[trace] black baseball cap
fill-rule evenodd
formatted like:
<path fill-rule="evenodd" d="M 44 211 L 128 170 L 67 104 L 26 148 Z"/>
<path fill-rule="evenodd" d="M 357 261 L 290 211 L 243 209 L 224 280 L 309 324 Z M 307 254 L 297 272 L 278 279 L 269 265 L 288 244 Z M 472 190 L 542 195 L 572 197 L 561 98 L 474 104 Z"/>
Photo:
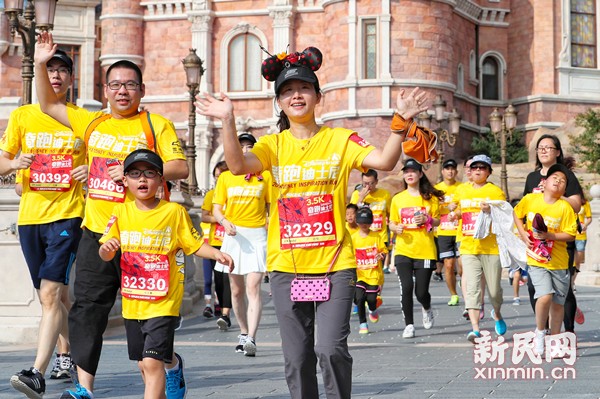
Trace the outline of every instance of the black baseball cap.
<path fill-rule="evenodd" d="M 567 178 L 569 175 L 569 171 L 570 171 L 565 165 L 558 163 L 556 163 L 549 168 L 547 173 L 546 178 L 550 177 L 553 174 L 557 172 L 562 172 Z"/>
<path fill-rule="evenodd" d="M 404 166 L 402 169 L 403 171 L 407 169 L 413 169 L 419 171 L 419 172 L 422 171 L 422 165 L 414 159 L 409 159 L 405 161 Z"/>
<path fill-rule="evenodd" d="M 450 167 L 457 168 L 457 162 L 453 159 L 448 159 L 444 161 L 442 166 L 445 168 Z"/>
<path fill-rule="evenodd" d="M 282 84 L 290 80 L 299 80 L 314 84 L 318 84 L 318 79 L 315 73 L 310 68 L 302 66 L 292 66 L 288 68 L 285 68 L 279 75 L 276 80 L 275 85 L 275 93 L 279 95 L 279 90 Z"/>
<path fill-rule="evenodd" d="M 248 133 L 243 133 L 238 136 L 238 141 L 240 142 L 245 141 L 249 141 L 253 144 L 254 144 L 258 141 L 257 140 L 252 134 Z"/>
<path fill-rule="evenodd" d="M 373 222 L 373 214 L 370 208 L 368 207 L 361 207 L 358 211 L 356 217 L 356 223 L 359 224 L 372 224 Z"/>
<path fill-rule="evenodd" d="M 139 149 L 130 153 L 126 158 L 124 162 L 124 170 L 125 174 L 131 168 L 133 164 L 138 162 L 142 162 L 146 163 L 150 165 L 162 175 L 163 173 L 163 162 L 161 158 L 154 152 L 147 149 Z"/>
<path fill-rule="evenodd" d="M 49 62 L 56 59 L 64 63 L 69 69 L 72 74 L 73 68 L 73 62 L 71 58 L 67 55 L 67 53 L 59 49 L 57 49 L 52 57 L 48 62 Z"/>

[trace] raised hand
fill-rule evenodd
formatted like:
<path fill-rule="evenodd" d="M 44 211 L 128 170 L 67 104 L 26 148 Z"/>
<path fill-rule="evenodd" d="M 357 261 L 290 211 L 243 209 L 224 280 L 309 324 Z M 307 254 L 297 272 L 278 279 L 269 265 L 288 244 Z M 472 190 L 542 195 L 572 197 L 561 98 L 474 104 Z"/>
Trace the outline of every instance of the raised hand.
<path fill-rule="evenodd" d="M 427 93 L 416 87 L 412 91 L 406 98 L 404 97 L 405 93 L 405 89 L 401 89 L 397 97 L 396 112 L 406 120 L 410 119 L 422 112 L 427 110 L 428 106 L 428 102 Z"/>
<path fill-rule="evenodd" d="M 203 93 L 202 95 L 198 94 L 196 97 L 196 102 L 194 103 L 196 107 L 196 111 L 198 114 L 223 120 L 233 117 L 233 105 L 230 99 L 223 93 L 219 93 L 220 99 L 207 93 Z"/>
<path fill-rule="evenodd" d="M 45 65 L 53 56 L 57 48 L 57 44 L 54 44 L 52 34 L 49 32 L 44 31 L 38 35 L 37 41 L 35 47 L 34 62 Z"/>

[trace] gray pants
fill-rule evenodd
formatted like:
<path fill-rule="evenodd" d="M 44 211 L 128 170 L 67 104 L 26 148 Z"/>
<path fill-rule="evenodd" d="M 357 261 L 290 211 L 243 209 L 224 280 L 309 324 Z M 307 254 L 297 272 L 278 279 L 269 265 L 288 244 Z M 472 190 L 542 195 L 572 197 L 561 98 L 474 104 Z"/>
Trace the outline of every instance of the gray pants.
<path fill-rule="evenodd" d="M 286 379 L 292 399 L 315 399 L 319 397 L 316 369 L 317 358 L 321 367 L 327 398 L 351 399 L 352 382 L 352 358 L 348 350 L 347 339 L 350 333 L 350 316 L 355 287 L 356 275 L 355 269 L 347 269 L 330 274 L 331 284 L 331 294 L 328 302 L 292 302 L 290 298 L 290 286 L 295 274 L 276 272 L 270 273 L 271 290 L 280 329 L 285 366 Z M 318 327 L 315 345 L 315 320 Z"/>

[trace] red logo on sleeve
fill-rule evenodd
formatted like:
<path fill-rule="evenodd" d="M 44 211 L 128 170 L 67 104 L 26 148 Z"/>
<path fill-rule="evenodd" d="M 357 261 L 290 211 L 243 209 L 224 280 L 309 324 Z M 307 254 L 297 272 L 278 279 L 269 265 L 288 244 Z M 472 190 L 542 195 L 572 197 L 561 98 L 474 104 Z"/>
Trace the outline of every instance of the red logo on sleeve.
<path fill-rule="evenodd" d="M 348 138 L 352 141 L 356 143 L 362 147 L 365 148 L 369 146 L 371 144 L 364 139 L 360 137 L 357 133 L 354 133 Z"/>

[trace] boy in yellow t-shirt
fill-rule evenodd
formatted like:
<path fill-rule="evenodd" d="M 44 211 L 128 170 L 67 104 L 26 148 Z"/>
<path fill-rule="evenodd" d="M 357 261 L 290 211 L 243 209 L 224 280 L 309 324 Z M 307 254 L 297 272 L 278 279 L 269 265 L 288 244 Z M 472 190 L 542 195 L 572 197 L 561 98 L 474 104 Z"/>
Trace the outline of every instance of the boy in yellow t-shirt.
<path fill-rule="evenodd" d="M 566 243 L 574 240 L 577 232 L 576 222 L 576 215 L 567 201 L 561 199 L 565 192 L 567 184 L 568 168 L 558 163 L 549 168 L 544 185 L 543 193 L 534 193 L 526 195 L 514 209 L 515 221 L 520 237 L 527 246 L 527 262 L 529 266 L 529 276 L 535 288 L 535 297 L 536 301 L 535 312 L 536 327 L 534 342 L 534 351 L 542 356 L 545 349 L 546 324 L 549 318 L 551 334 L 559 334 L 564 316 L 564 306 L 570 282 L 569 264 Z M 526 216 L 527 221 L 526 228 L 523 221 Z"/>
<path fill-rule="evenodd" d="M 99 255 L 104 261 L 110 262 L 121 249 L 121 291 L 123 298 L 122 304 L 127 336 L 129 357 L 137 361 L 145 383 L 145 397 L 165 397 L 166 380 L 164 364 L 172 362 L 174 334 L 184 291 L 183 263 L 177 262 L 176 257 L 180 251 L 202 257 L 215 259 L 233 269 L 233 262 L 230 256 L 204 243 L 201 234 L 195 229 L 187 212 L 181 205 L 156 198 L 156 193 L 163 182 L 163 162 L 157 154 L 149 150 L 139 149 L 128 155 L 124 163 L 124 185 L 135 197 L 134 201 L 116 205 L 100 242 Z M 183 367 L 183 360 L 176 354 L 178 367 Z"/>
<path fill-rule="evenodd" d="M 369 319 L 372 323 L 376 323 L 380 320 L 377 310 L 377 296 L 380 291 L 383 280 L 382 261 L 387 253 L 387 248 L 379 233 L 370 230 L 373 220 L 373 213 L 369 207 L 361 207 L 357 213 L 356 220 L 359 230 L 352 235 L 352 241 L 355 252 L 357 267 L 357 281 L 355 291 L 355 304 L 357 305 L 360 325 L 359 334 L 369 334 L 365 308 L 368 304 L 369 314 Z"/>

